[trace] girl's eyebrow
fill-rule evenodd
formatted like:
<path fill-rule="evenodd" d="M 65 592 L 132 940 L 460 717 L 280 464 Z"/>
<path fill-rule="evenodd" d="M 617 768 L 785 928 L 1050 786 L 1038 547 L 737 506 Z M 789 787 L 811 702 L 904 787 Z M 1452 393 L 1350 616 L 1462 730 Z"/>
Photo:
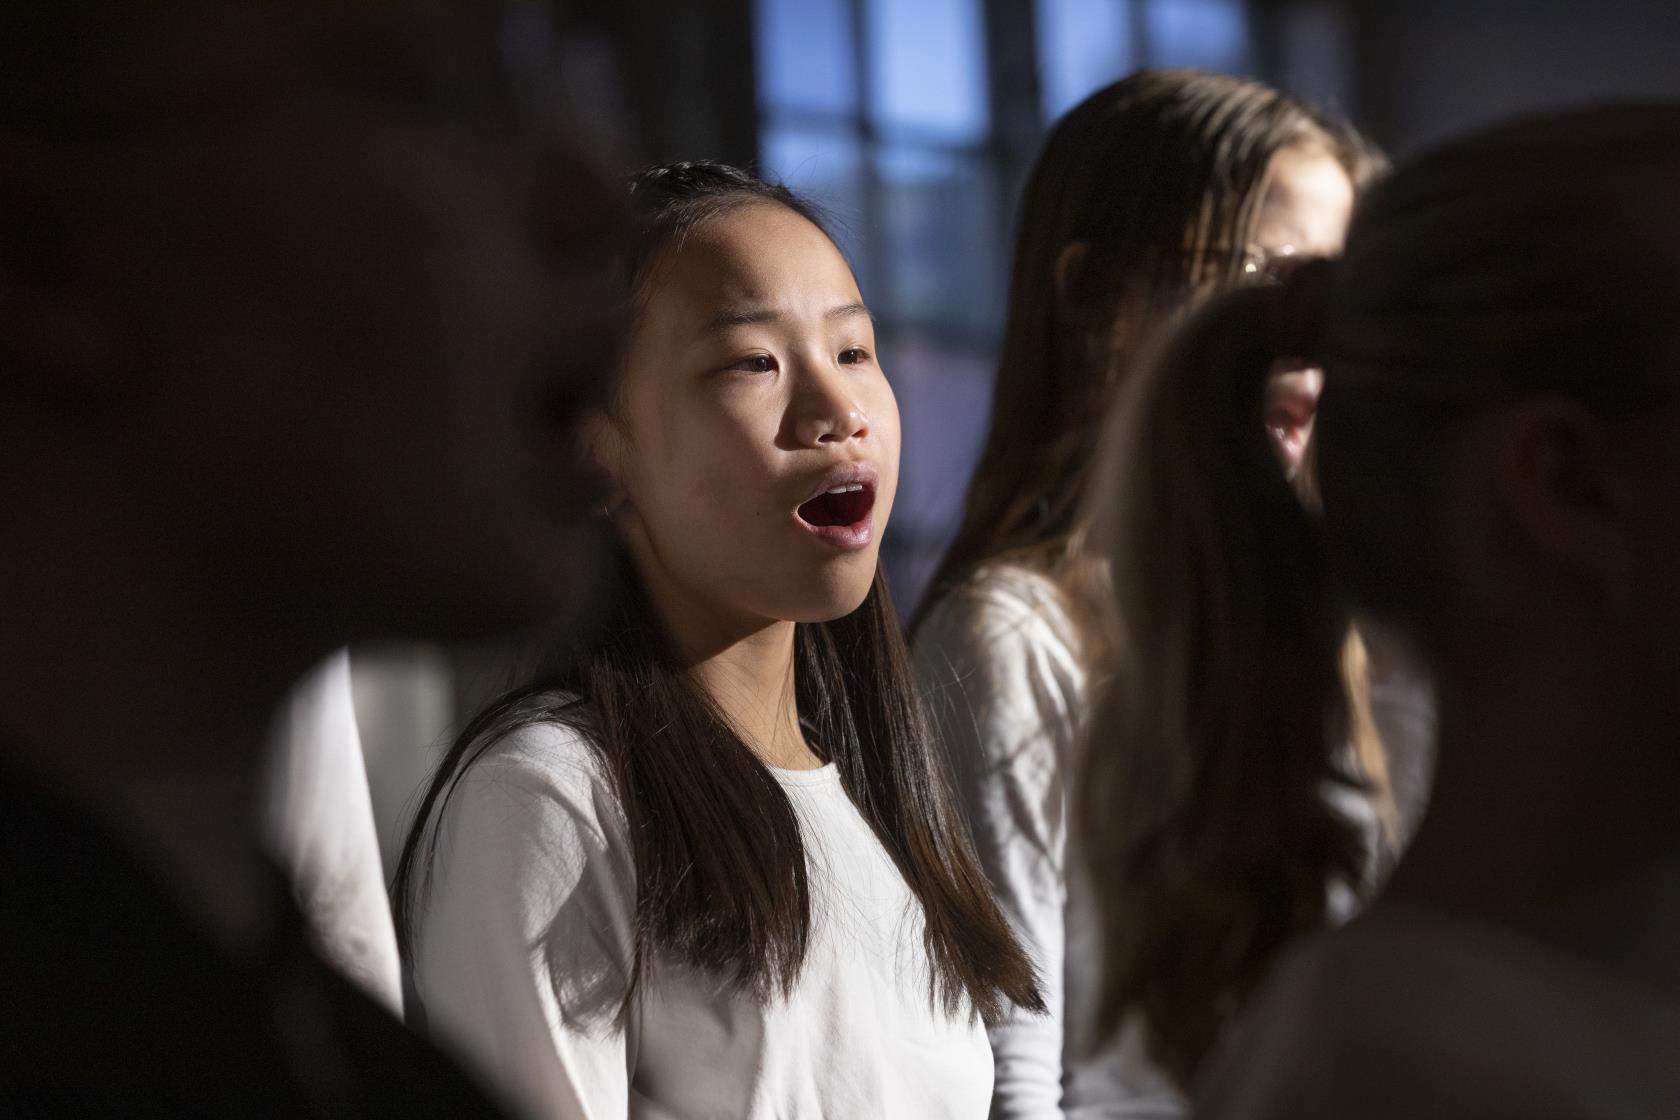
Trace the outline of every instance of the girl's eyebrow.
<path fill-rule="evenodd" d="M 871 312 L 863 303 L 856 301 L 830 309 L 824 316 L 831 320 L 835 320 L 857 316 L 873 319 Z"/>
<path fill-rule="evenodd" d="M 725 309 L 707 320 L 703 327 L 704 333 L 716 333 L 743 326 L 759 325 L 777 321 L 784 317 L 784 312 L 765 305 L 740 305 Z M 827 320 L 836 320 L 860 316 L 873 319 L 868 308 L 863 303 L 855 301 L 829 309 L 824 316 Z"/>
<path fill-rule="evenodd" d="M 703 327 L 703 332 L 712 333 L 724 331 L 741 326 L 757 325 L 775 321 L 783 316 L 781 312 L 766 305 L 739 305 L 734 307 L 727 308 L 707 320 Z"/>

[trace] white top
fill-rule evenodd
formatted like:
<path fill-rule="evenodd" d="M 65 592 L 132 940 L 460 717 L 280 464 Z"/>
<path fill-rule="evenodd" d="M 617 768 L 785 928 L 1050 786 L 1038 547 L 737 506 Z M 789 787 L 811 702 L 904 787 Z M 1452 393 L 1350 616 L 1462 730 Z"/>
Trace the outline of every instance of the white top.
<path fill-rule="evenodd" d="M 299 682 L 281 707 L 272 726 L 263 823 L 269 849 L 288 874 L 316 942 L 328 960 L 396 1014 L 401 1014 L 400 966 L 363 753 L 352 701 L 349 655 L 341 649 Z"/>
<path fill-rule="evenodd" d="M 1083 874 L 1070 876 L 1065 785 L 1086 709 L 1087 687 L 1077 632 L 1062 590 L 1044 574 L 1022 565 L 991 564 L 936 602 L 919 626 L 913 648 L 920 682 L 952 759 L 954 776 L 979 855 L 1003 910 L 1040 969 L 1048 1015 L 1019 1011 L 991 1031 L 996 1082 L 993 1116 L 1002 1120 L 1074 1117 L 1172 1118 L 1183 1114 L 1183 1100 L 1143 1051 L 1141 1031 L 1126 1029 L 1117 1045 L 1091 1055 L 1085 1043 L 1094 1022 L 1099 950 L 1096 910 Z"/>
<path fill-rule="evenodd" d="M 988 564 L 933 605 L 917 630 L 914 652 L 920 681 L 947 746 L 979 855 L 1004 910 L 1042 972 L 1048 1016 L 1018 1012 L 992 1032 L 996 1082 L 993 1116 L 1003 1120 L 1170 1120 L 1188 1112 L 1184 1097 L 1144 1050 L 1141 1023 L 1128 1024 L 1113 1045 L 1091 1048 L 1099 979 L 1100 944 L 1096 905 L 1083 861 L 1068 859 L 1066 776 L 1074 772 L 1089 692 L 1076 629 L 1064 591 L 1046 575 L 1022 564 Z M 1407 769 L 1403 803 L 1421 813 L 1435 721 L 1429 689 L 1395 664 L 1373 688 L 1373 715 L 1385 740 L 1415 764 Z M 1379 825 L 1370 803 L 1353 791 L 1338 786 L 1327 792 L 1328 801 L 1364 831 L 1374 858 Z M 1357 899 L 1345 883 L 1329 883 L 1331 921 L 1346 920 Z"/>
<path fill-rule="evenodd" d="M 1338 931 L 1306 941 L 1285 959 L 1225 1054 L 1213 1064 L 1197 1095 L 1197 1116 L 1213 1120 L 1416 1120 L 1423 1117 L 1521 1117 L 1527 1120 L 1629 1120 L 1680 1115 L 1680 994 L 1594 965 L 1586 957 L 1545 944 L 1511 928 L 1439 910 L 1388 905 Z M 1679 910 L 1672 890 L 1659 940 L 1671 956 Z"/>
<path fill-rule="evenodd" d="M 431 1029 L 534 1117 L 603 1118 L 897 1118 L 978 1120 L 986 1115 L 991 1087 L 991 1054 L 977 1018 L 949 1018 L 931 1005 L 920 906 L 848 796 L 833 765 L 812 771 L 774 771 L 797 811 L 809 856 L 815 927 L 797 988 L 785 999 L 761 1001 L 683 965 L 657 959 L 642 994 L 621 1020 L 619 1012 L 631 955 L 635 883 L 625 819 L 595 752 L 575 729 L 543 722 L 496 741 L 466 772 L 441 818 L 433 880 L 418 928 L 415 985 Z"/>

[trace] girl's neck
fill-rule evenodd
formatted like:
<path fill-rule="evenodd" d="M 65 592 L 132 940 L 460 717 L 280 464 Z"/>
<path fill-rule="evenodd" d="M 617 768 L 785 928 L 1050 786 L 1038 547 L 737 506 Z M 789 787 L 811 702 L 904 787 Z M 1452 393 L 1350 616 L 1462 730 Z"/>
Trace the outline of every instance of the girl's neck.
<path fill-rule="evenodd" d="M 795 623 L 777 620 L 726 645 L 691 665 L 690 672 L 723 712 L 730 723 L 768 766 L 796 770 L 814 769 L 822 764 L 806 741 L 800 724 L 795 685 Z"/>
<path fill-rule="evenodd" d="M 795 622 L 747 618 L 724 611 L 653 579 L 648 581 L 650 597 L 685 668 L 718 707 L 733 728 L 768 767 L 798 770 L 818 768 L 822 763 L 806 741 L 800 723 L 795 685 Z"/>

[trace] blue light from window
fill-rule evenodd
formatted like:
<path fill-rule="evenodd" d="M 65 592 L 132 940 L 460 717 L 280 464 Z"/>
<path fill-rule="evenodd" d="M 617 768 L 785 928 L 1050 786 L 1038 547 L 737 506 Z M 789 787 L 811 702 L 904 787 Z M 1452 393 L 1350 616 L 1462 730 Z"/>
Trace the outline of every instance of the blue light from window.
<path fill-rule="evenodd" d="M 1285 88 L 1318 106 L 1346 115 L 1349 111 L 1355 82 L 1349 66 L 1351 53 L 1344 11 L 1326 0 L 1310 3 L 1293 5 L 1284 12 L 1280 27 L 1281 81 Z"/>
<path fill-rule="evenodd" d="M 760 104 L 770 110 L 800 110 L 845 115 L 855 114 L 858 102 L 854 37 L 848 0 L 755 0 L 755 57 Z"/>
<path fill-rule="evenodd" d="M 1250 31 L 1245 3 L 1240 0 L 1146 0 L 1144 15 L 1149 45 L 1148 64 L 1154 66 L 1188 67 L 1242 74 L 1250 68 Z"/>
<path fill-rule="evenodd" d="M 1003 240 L 997 227 L 996 177 L 986 159 L 909 145 L 881 149 L 876 164 L 882 198 L 881 227 L 885 256 L 881 271 L 895 314 L 908 321 L 979 334 L 995 333 L 1002 318 L 1002 288 L 1006 265 L 999 249 Z"/>
<path fill-rule="evenodd" d="M 1131 72 L 1139 64 L 1133 37 L 1129 0 L 1037 0 L 1037 26 L 1041 103 L 1045 121 L 1053 121 L 1097 89 Z"/>
<path fill-rule="evenodd" d="M 979 0 L 865 0 L 869 43 L 870 107 L 875 122 L 885 131 L 953 143 L 979 142 L 988 131 L 990 118 L 982 16 Z"/>

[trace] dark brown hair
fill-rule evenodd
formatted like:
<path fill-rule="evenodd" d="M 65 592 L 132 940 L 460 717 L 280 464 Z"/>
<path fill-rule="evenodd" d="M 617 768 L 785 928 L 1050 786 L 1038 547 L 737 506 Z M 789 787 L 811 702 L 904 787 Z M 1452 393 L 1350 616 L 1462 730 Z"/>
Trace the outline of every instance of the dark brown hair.
<path fill-rule="evenodd" d="M 1053 128 L 1027 182 L 1018 218 L 1008 317 L 998 365 L 988 436 L 966 497 L 961 526 L 929 585 L 922 611 L 984 563 L 1004 556 L 1029 560 L 1064 582 L 1078 581 L 1094 455 L 1115 384 L 1127 376 L 1149 334 L 1181 312 L 1198 294 L 1237 282 L 1273 156 L 1298 144 L 1321 143 L 1361 184 L 1379 164 L 1375 152 L 1349 127 L 1266 85 L 1227 76 L 1186 70 L 1143 71 L 1099 90 L 1066 114 Z M 1090 246 L 1070 282 L 1058 293 L 1057 262 L 1066 247 L 1080 241 Z M 1086 586 L 1067 587 L 1083 615 L 1099 605 Z"/>
<path fill-rule="evenodd" d="M 398 934 L 406 958 L 412 960 L 418 910 L 427 886 L 436 820 L 463 773 L 491 744 L 522 726 L 549 720 L 578 728 L 599 753 L 627 816 L 636 871 L 635 960 L 623 1001 L 632 1000 L 655 952 L 670 956 L 762 994 L 787 992 L 798 978 L 812 930 L 811 892 L 799 822 L 781 785 L 677 660 L 625 552 L 620 551 L 620 600 L 599 635 L 566 668 L 531 682 L 493 703 L 462 731 L 436 772 L 405 843 L 394 885 Z M 797 626 L 795 680 L 798 711 L 817 749 L 836 765 L 846 791 L 922 905 L 932 988 L 929 998 L 954 1015 L 966 1004 L 991 1023 L 1011 1004 L 1041 1009 L 1033 970 L 992 897 L 953 802 L 943 764 L 913 683 L 907 651 L 881 574 L 860 609 L 836 621 Z M 727 208 L 762 200 L 785 206 L 817 222 L 814 211 L 790 193 L 723 164 L 684 163 L 646 171 L 633 182 L 636 238 L 622 278 L 632 293 L 644 289 L 663 254 L 678 249 L 686 233 Z"/>
<path fill-rule="evenodd" d="M 1327 923 L 1327 882 L 1362 889 L 1364 852 L 1358 828 L 1325 800 L 1328 791 L 1358 787 L 1347 766 L 1348 702 L 1337 667 L 1353 612 L 1388 623 L 1429 655 L 1438 626 L 1456 614 L 1464 576 L 1451 569 L 1443 490 L 1450 450 L 1471 421 L 1503 402 L 1538 393 L 1563 393 L 1608 416 L 1675 399 L 1674 328 L 1664 309 L 1680 305 L 1680 259 L 1651 234 L 1651 217 L 1680 180 L 1680 106 L 1579 110 L 1508 125 L 1431 153 L 1375 187 L 1356 213 L 1342 262 L 1312 262 L 1281 286 L 1243 288 L 1213 299 L 1139 374 L 1119 408 L 1104 459 L 1101 543 L 1113 562 L 1115 680 L 1094 720 L 1075 813 L 1096 871 L 1105 961 L 1099 1023 L 1112 1033 L 1129 1014 L 1142 1016 L 1152 1054 L 1181 1082 L 1189 1081 L 1289 937 Z M 1305 507 L 1280 470 L 1260 420 L 1265 382 L 1277 361 L 1306 358 L 1326 370 L 1314 437 L 1319 511 Z"/>

